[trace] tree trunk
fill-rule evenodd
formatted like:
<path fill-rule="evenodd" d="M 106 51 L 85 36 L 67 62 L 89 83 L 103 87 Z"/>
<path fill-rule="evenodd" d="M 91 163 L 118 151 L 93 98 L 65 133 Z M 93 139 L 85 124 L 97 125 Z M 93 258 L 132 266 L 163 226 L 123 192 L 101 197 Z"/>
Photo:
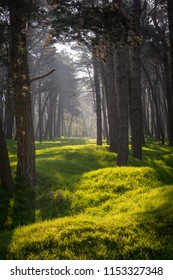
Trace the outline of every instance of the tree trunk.
<path fill-rule="evenodd" d="M 169 32 L 170 50 L 170 61 L 171 79 L 171 86 L 170 99 L 169 103 L 170 101 L 169 107 L 170 105 L 171 109 L 169 113 L 169 119 L 170 117 L 169 126 L 169 143 L 172 147 L 173 145 L 173 1 L 171 0 L 167 0 L 168 19 L 169 27 Z"/>
<path fill-rule="evenodd" d="M 9 88 L 7 91 L 6 98 L 5 115 L 5 135 L 6 139 L 12 139 L 12 135 L 14 123 L 14 96 L 12 92 L 11 92 Z"/>
<path fill-rule="evenodd" d="M 39 104 L 38 109 L 38 114 L 39 118 L 38 122 L 39 134 L 39 140 L 40 144 L 42 142 L 43 134 L 43 125 L 42 110 L 42 95 L 40 86 L 39 85 L 38 102 L 38 106 Z"/>
<path fill-rule="evenodd" d="M 0 92 L 0 116 L 2 124 L 2 127 L 4 127 L 4 113 L 3 106 L 4 108 L 3 103 L 3 92 Z"/>
<path fill-rule="evenodd" d="M 68 137 L 72 136 L 71 135 L 71 131 L 73 122 L 73 115 L 71 115 L 70 121 L 68 129 Z"/>
<path fill-rule="evenodd" d="M 0 117 L 0 178 L 1 184 L 4 189 L 9 192 L 13 192 L 14 190 L 13 180 L 12 177 L 9 160 L 7 146 L 6 147 L 5 136 L 2 127 L 2 122 Z"/>
<path fill-rule="evenodd" d="M 109 55 L 106 60 L 105 71 L 106 71 L 105 84 L 105 91 L 107 104 L 108 116 L 109 131 L 110 141 L 110 151 L 115 152 L 117 152 L 118 146 L 118 116 L 117 107 L 116 96 L 115 79 L 114 62 L 113 55 Z"/>
<path fill-rule="evenodd" d="M 97 125 L 97 145 L 102 145 L 102 125 L 101 108 L 101 99 L 100 92 L 99 75 L 99 62 L 97 61 L 93 61 L 94 71 L 94 78 L 95 86 L 96 102 L 96 109 Z"/>
<path fill-rule="evenodd" d="M 35 157 L 35 153 L 34 132 L 32 118 L 31 101 L 30 86 L 28 64 L 27 58 L 26 37 L 26 32 L 27 20 L 26 16 L 20 11 L 22 13 L 18 13 L 16 5 L 10 1 L 10 15 L 11 37 L 11 50 L 12 48 L 11 57 L 12 67 L 14 88 L 15 104 L 16 124 L 17 132 L 17 176 L 24 181 L 27 185 L 33 185 L 36 180 Z"/>
<path fill-rule="evenodd" d="M 102 102 L 102 106 L 103 110 L 102 108 L 103 116 L 103 126 L 104 136 L 105 134 L 107 144 L 109 145 L 109 133 L 108 128 L 107 113 L 106 100 L 104 86 L 102 86 L 102 97 L 103 95 Z M 104 84 L 104 81 L 103 82 Z"/>
<path fill-rule="evenodd" d="M 165 137 L 163 128 L 162 124 L 161 115 L 159 108 L 159 96 L 157 96 L 156 90 L 158 89 L 155 90 L 152 84 L 152 83 L 149 73 L 148 73 L 146 68 L 145 67 L 143 63 L 142 65 L 143 69 L 145 73 L 149 84 L 150 90 L 152 96 L 152 100 L 154 101 L 156 116 L 157 124 L 157 128 L 158 128 L 157 130 L 159 133 L 161 137 L 162 144 L 164 144 L 165 140 Z"/>
<path fill-rule="evenodd" d="M 133 46 L 132 57 L 132 97 L 131 118 L 132 150 L 132 155 L 137 158 L 140 159 L 142 158 L 142 146 L 144 138 L 143 135 L 143 121 L 142 110 L 141 89 L 141 79 L 140 58 L 140 54 L 141 52 L 140 45 L 137 45 L 137 44 Z M 140 36 L 140 30 L 139 32 L 140 23 L 140 19 L 141 9 L 140 0 L 134 0 L 134 13 L 133 11 L 135 23 L 134 27 L 136 32 L 136 36 Z"/>
<path fill-rule="evenodd" d="M 63 110 L 62 106 L 63 107 L 62 95 L 63 94 L 59 93 L 59 98 L 58 109 L 57 124 L 57 136 L 58 138 L 62 136 L 62 119 L 63 119 L 62 115 L 63 113 L 62 108 Z"/>
<path fill-rule="evenodd" d="M 119 111 L 118 112 L 119 129 L 118 134 L 119 138 L 118 145 L 117 166 L 126 166 L 128 162 L 128 150 L 129 152 L 128 145 L 128 101 L 127 88 L 127 84 L 125 66 L 125 49 L 121 49 L 117 51 L 117 72 L 118 92 L 118 98 L 119 102 L 118 107 Z"/>
<path fill-rule="evenodd" d="M 165 89 L 165 93 L 167 108 L 167 130 L 168 134 L 169 144 L 171 147 L 173 144 L 173 112 L 171 92 L 171 88 L 170 73 L 169 61 L 167 48 L 165 44 L 164 51 L 164 71 Z"/>

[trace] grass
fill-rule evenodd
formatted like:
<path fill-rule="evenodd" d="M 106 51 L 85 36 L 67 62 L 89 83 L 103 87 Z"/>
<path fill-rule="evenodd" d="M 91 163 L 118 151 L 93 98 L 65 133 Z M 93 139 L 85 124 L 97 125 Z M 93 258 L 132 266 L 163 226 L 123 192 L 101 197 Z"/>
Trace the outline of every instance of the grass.
<path fill-rule="evenodd" d="M 172 236 L 173 220 L 173 148 L 161 145 L 155 141 L 149 140 L 143 149 L 143 160 L 139 161 L 129 156 L 129 167 L 115 167 L 116 155 L 108 151 L 107 146 L 97 147 L 92 139 L 64 139 L 50 142 L 36 143 L 37 155 L 37 171 L 38 175 L 37 186 L 27 187 L 16 181 L 16 193 L 12 196 L 0 189 L 0 259 L 173 259 L 173 240 Z M 15 142 L 8 142 L 12 169 L 14 173 L 16 162 L 16 149 Z"/>

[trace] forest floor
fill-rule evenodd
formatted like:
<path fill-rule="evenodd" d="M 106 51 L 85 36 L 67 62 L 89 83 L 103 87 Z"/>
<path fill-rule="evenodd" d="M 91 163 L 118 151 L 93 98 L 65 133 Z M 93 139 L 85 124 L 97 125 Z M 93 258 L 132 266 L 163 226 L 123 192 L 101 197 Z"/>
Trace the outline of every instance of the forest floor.
<path fill-rule="evenodd" d="M 153 140 L 148 140 L 143 148 L 143 161 L 133 159 L 130 155 L 128 167 L 115 167 L 116 155 L 108 151 L 107 146 L 97 147 L 94 140 L 77 139 L 64 139 L 50 142 L 36 143 L 37 157 L 37 185 L 32 187 L 24 186 L 16 180 L 16 191 L 14 195 L 9 195 L 0 188 L 0 259 L 92 259 L 135 259 L 173 259 L 173 148 L 161 145 Z M 16 164 L 16 144 L 13 140 L 8 142 L 12 170 L 14 173 Z"/>

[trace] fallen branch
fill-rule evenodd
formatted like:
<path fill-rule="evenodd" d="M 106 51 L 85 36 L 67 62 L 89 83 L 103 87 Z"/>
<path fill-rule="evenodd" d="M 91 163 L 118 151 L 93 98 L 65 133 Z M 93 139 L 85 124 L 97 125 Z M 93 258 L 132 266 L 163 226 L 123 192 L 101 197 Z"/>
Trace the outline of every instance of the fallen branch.
<path fill-rule="evenodd" d="M 30 79 L 30 83 L 38 80 L 48 76 L 54 72 L 56 70 L 54 69 L 49 72 L 41 76 L 33 77 L 35 78 Z"/>

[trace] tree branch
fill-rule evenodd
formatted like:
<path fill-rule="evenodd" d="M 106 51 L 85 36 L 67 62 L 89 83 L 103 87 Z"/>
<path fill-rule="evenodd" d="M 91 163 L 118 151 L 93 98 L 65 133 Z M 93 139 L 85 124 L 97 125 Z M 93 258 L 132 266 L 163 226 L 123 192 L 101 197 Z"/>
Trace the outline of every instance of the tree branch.
<path fill-rule="evenodd" d="M 52 69 L 51 71 L 41 76 L 38 76 L 30 79 L 30 83 L 43 78 L 48 76 L 54 72 L 55 70 L 56 69 Z"/>

